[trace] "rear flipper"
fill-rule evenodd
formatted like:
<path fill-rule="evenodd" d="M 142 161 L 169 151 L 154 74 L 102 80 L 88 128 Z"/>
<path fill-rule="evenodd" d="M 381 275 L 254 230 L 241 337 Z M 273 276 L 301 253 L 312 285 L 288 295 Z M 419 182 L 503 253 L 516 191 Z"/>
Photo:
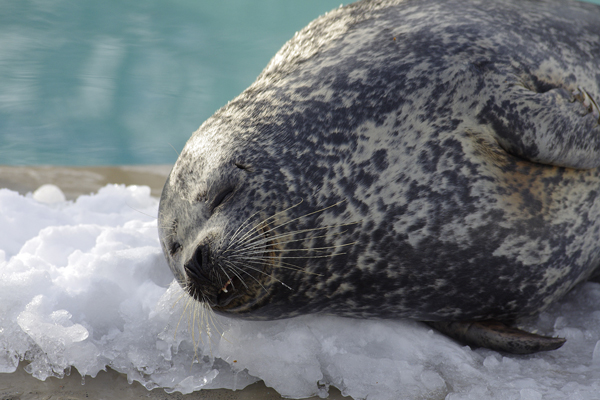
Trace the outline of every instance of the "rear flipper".
<path fill-rule="evenodd" d="M 516 354 L 531 354 L 536 352 L 554 350 L 560 348 L 566 341 L 566 339 L 548 337 L 530 333 L 514 328 L 509 327 L 501 322 L 490 320 L 489 321 L 445 322 L 447 321 L 424 322 L 433 328 L 462 343 L 476 347 L 483 347 L 498 351 Z"/>

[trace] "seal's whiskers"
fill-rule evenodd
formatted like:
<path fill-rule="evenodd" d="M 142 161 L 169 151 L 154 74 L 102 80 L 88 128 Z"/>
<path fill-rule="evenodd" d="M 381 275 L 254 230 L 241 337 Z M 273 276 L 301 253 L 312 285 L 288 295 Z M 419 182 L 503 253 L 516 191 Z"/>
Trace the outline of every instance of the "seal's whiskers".
<path fill-rule="evenodd" d="M 235 269 L 249 276 L 253 279 L 266 291 L 266 289 L 262 283 L 255 277 L 250 273 L 232 263 L 227 264 L 231 267 L 229 268 Z M 247 267 L 250 269 L 260 273 L 263 274 L 267 275 L 266 273 L 256 268 L 251 267 Z"/>
<path fill-rule="evenodd" d="M 288 249 L 270 249 L 269 252 L 274 253 L 292 252 L 301 251 L 321 251 L 339 248 L 339 247 L 343 247 L 356 244 L 358 242 L 350 242 L 352 243 L 347 243 L 339 245 L 323 247 L 311 248 Z M 252 250 L 244 253 L 244 255 L 248 254 L 251 255 L 262 254 L 265 252 L 256 250 Z"/>
<path fill-rule="evenodd" d="M 264 247 L 265 244 L 281 238 L 295 234 L 300 231 L 294 231 L 279 235 L 257 240 L 253 242 L 245 243 L 246 247 L 239 247 L 231 252 L 238 252 L 242 250 L 251 250 L 255 248 L 259 248 Z M 297 242 L 305 241 L 309 239 L 314 239 L 325 238 L 333 236 L 337 236 L 346 233 L 347 231 L 336 233 L 326 233 L 325 235 L 313 236 L 306 238 L 296 239 L 284 241 L 277 241 L 278 245 L 280 245 Z"/>
<path fill-rule="evenodd" d="M 282 261 L 280 261 L 278 266 L 277 264 L 277 268 L 281 268 L 286 269 L 298 271 L 306 274 L 318 276 L 324 276 L 321 274 L 309 271 L 306 271 L 304 268 L 296 266 L 296 265 Z M 272 266 L 272 263 L 267 261 L 256 261 L 252 260 L 246 262 L 254 264 L 258 265 L 271 266 Z"/>
<path fill-rule="evenodd" d="M 174 337 L 175 339 L 179 330 L 179 326 L 184 315 L 187 315 L 187 321 L 188 329 L 194 350 L 194 359 L 199 359 L 198 354 L 198 349 L 201 344 L 203 348 L 209 345 L 209 351 L 212 357 L 212 339 L 213 335 L 211 327 L 217 332 L 219 336 L 223 336 L 225 331 L 221 323 L 215 318 L 215 314 L 203 294 L 201 301 L 196 301 L 188 292 L 185 287 L 182 294 L 177 301 L 186 296 L 187 300 L 176 326 Z M 206 334 L 207 341 L 202 337 Z"/>
<path fill-rule="evenodd" d="M 236 270 L 237 269 L 233 268 L 229 265 L 227 265 L 227 267 L 240 281 L 244 286 L 247 290 L 248 288 L 248 287 L 244 280 L 239 274 Z M 233 281 L 230 279 L 229 281 L 234 289 L 235 289 L 235 287 Z M 225 287 L 227 286 L 226 284 Z M 221 290 L 223 290 L 222 288 Z"/>
<path fill-rule="evenodd" d="M 258 214 L 263 211 L 264 211 L 266 207 L 257 211 L 250 216 L 241 224 L 240 225 L 231 237 L 230 240 L 228 248 L 232 245 L 235 244 L 235 239 L 240 232 L 241 232 L 244 227 L 246 227 L 251 220 L 253 218 Z M 231 229 L 223 236 L 227 237 Z"/>
<path fill-rule="evenodd" d="M 242 242 L 238 248 L 224 251 L 224 253 L 228 251 L 235 252 L 239 252 L 249 248 L 254 245 L 258 247 L 266 243 L 283 238 L 301 233 L 305 233 L 348 226 L 357 224 L 361 221 L 356 221 L 356 222 L 313 228 L 291 231 L 268 237 L 257 237 L 262 232 L 258 232 L 256 240 L 250 241 Z M 326 233 L 324 235 L 292 240 L 285 242 L 277 242 L 280 244 L 289 243 L 299 241 L 304 241 L 310 239 L 329 237 L 342 234 L 347 231 L 342 232 Z M 262 233 L 263 235 L 272 231 L 274 228 Z"/>
<path fill-rule="evenodd" d="M 302 219 L 315 214 L 323 212 L 327 210 L 345 202 L 346 200 L 344 199 L 332 205 L 323 208 L 300 216 L 289 220 L 278 225 L 274 227 L 270 228 L 265 231 L 261 231 L 260 228 L 262 226 L 266 226 L 266 221 L 270 220 L 277 216 L 277 215 L 287 211 L 301 204 L 302 201 L 295 205 L 285 210 L 279 212 L 261 221 L 251 230 L 239 240 L 235 243 L 242 241 L 249 235 L 253 235 L 249 237 L 255 237 L 259 235 L 267 235 L 271 232 L 291 223 Z M 323 227 L 320 229 L 325 229 L 328 227 Z"/>
<path fill-rule="evenodd" d="M 260 226 L 266 224 L 266 222 L 271 220 L 275 218 L 279 215 L 292 209 L 299 206 L 305 200 L 300 198 L 300 201 L 292 206 L 289 207 L 284 210 L 277 212 L 269 217 L 264 219 L 257 224 L 251 229 L 243 236 L 239 239 L 234 242 L 233 239 L 229 241 L 229 245 L 226 250 L 242 241 L 247 238 L 248 235 L 255 235 L 260 234 Z M 251 215 L 253 216 L 259 213 L 261 211 L 257 211 L 257 212 Z M 264 234 L 269 232 L 261 232 Z M 301 216 L 296 219 L 302 218 Z M 286 222 L 288 223 L 294 220 Z M 306 215 L 302 216 L 305 217 Z"/>
<path fill-rule="evenodd" d="M 219 264 L 217 264 L 223 273 L 224 273 L 228 280 L 229 281 L 231 282 L 231 278 L 225 269 Z M 222 287 L 223 285 L 219 275 L 217 273 L 219 283 Z"/>

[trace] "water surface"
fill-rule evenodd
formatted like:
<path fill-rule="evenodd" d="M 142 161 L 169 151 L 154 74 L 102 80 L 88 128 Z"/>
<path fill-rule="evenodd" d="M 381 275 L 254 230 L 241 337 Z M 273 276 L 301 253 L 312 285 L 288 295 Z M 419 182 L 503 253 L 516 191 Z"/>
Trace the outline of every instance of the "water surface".
<path fill-rule="evenodd" d="M 294 33 L 316 17 L 340 5 L 341 0 L 249 0 L 201 1 L 192 0 L 94 1 L 70 0 L 2 0 L 0 7 L 0 165 L 73 165 L 172 164 L 185 142 L 204 120 L 250 85 L 274 54 Z"/>
<path fill-rule="evenodd" d="M 341 0 L 305 0 L 299 1 L 259 0 L 195 1 L 190 0 L 96 1 L 53 0 L 3 0 L 0 6 L 0 164 L 18 165 L 37 164 L 72 165 L 161 164 L 174 162 L 177 156 L 173 148 L 180 150 L 193 131 L 207 118 L 251 83 L 281 46 L 312 19 L 340 5 Z"/>

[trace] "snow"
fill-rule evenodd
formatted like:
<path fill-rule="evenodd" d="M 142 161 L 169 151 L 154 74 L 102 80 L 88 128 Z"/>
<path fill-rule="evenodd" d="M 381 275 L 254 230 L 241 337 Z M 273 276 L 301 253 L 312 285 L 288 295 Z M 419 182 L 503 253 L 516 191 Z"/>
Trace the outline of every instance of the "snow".
<path fill-rule="evenodd" d="M 260 378 L 284 396 L 300 398 L 317 394 L 325 397 L 330 384 L 356 399 L 530 399 L 596 399 L 600 390 L 600 285 L 594 282 L 581 285 L 541 315 L 519 322 L 527 329 L 567 337 L 567 343 L 557 351 L 525 356 L 514 356 L 460 345 L 416 321 L 366 321 L 324 316 L 309 316 L 273 322 L 248 322 L 219 317 L 188 299 L 174 281 L 158 245 L 156 213 L 159 201 L 151 196 L 149 187 L 108 185 L 96 193 L 67 202 L 57 186 L 47 185 L 26 196 L 0 188 L 0 372 L 12 373 L 20 362 L 30 363 L 25 369 L 37 378 L 62 377 L 73 368 L 90 377 L 109 366 L 150 388 L 158 387 L 186 393 L 203 388 L 242 388 Z"/>

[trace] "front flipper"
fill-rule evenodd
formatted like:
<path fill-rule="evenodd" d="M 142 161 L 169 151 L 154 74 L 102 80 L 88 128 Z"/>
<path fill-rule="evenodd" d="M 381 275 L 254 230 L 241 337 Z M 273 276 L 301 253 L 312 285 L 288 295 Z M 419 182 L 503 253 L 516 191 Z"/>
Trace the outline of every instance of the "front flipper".
<path fill-rule="evenodd" d="M 583 169 L 600 167 L 600 111 L 598 107 L 599 88 L 597 84 L 593 84 L 586 88 L 572 84 L 567 86 L 547 84 L 541 84 L 539 79 L 528 79 L 512 76 L 497 85 L 495 91 L 488 91 L 485 96 L 487 97 L 477 116 L 479 122 L 491 127 L 499 144 L 509 153 L 527 160 L 543 164 Z"/>
<path fill-rule="evenodd" d="M 558 349 L 566 342 L 566 339 L 548 337 L 530 333 L 517 329 L 509 327 L 498 321 L 491 320 L 489 321 L 467 322 L 448 322 L 444 321 L 424 322 L 431 327 L 462 343 L 476 347 L 483 347 L 498 351 L 516 354 L 529 354 L 541 351 L 546 351 Z"/>

